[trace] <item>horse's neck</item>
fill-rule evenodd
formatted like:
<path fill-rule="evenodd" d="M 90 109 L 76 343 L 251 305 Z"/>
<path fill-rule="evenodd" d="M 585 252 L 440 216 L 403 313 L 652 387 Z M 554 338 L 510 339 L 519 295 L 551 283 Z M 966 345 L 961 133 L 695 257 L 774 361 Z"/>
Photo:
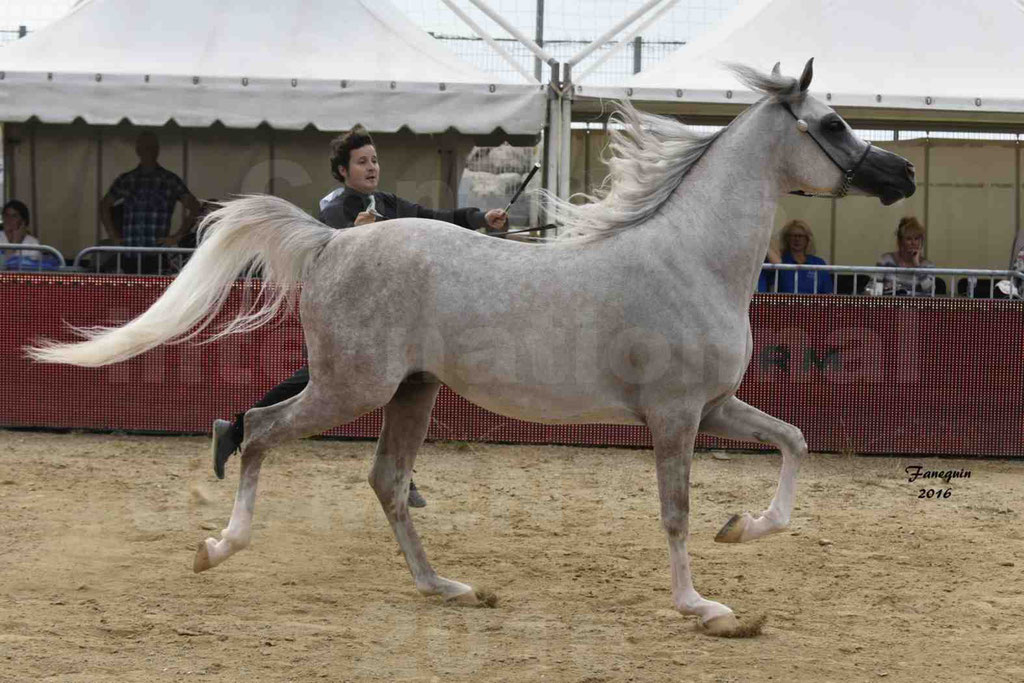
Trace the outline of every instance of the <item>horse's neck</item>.
<path fill-rule="evenodd" d="M 705 270 L 721 280 L 718 286 L 748 303 L 769 244 L 772 224 L 783 182 L 771 143 L 778 133 L 767 128 L 762 112 L 751 112 L 742 124 L 724 131 L 692 169 L 665 204 L 660 228 L 668 238 L 666 242 L 683 252 L 682 257 L 696 253 L 710 267 Z"/>

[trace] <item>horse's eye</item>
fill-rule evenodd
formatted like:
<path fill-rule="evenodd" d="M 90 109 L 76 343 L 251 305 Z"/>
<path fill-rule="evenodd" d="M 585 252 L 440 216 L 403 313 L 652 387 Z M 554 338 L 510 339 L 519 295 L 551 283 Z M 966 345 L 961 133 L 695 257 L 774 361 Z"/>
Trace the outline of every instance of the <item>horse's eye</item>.
<path fill-rule="evenodd" d="M 824 124 L 825 131 L 837 133 L 845 130 L 845 126 L 842 120 L 838 118 L 828 119 Z"/>

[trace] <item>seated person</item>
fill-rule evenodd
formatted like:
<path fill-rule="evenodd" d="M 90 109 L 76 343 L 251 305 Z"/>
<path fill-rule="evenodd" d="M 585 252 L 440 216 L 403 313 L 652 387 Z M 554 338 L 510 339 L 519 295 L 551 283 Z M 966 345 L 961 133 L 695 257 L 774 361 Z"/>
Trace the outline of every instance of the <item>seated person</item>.
<path fill-rule="evenodd" d="M 12 199 L 5 203 L 2 210 L 3 224 L 3 233 L 1 241 L 10 244 L 33 245 L 39 245 L 40 241 L 29 232 L 30 216 L 28 207 L 22 202 L 16 199 Z M 13 268 L 25 266 L 31 261 L 34 265 L 38 265 L 41 253 L 34 250 L 27 250 L 5 249 L 0 256 L 4 266 Z"/>
<path fill-rule="evenodd" d="M 900 219 L 896 233 L 898 250 L 881 255 L 876 265 L 880 267 L 919 268 L 935 268 L 934 264 L 923 257 L 923 248 L 925 237 L 925 228 L 916 217 L 910 216 Z M 864 291 L 871 294 L 906 296 L 932 296 L 935 291 L 935 276 L 896 273 L 876 276 Z"/>
<path fill-rule="evenodd" d="M 805 270 L 781 270 L 779 271 L 762 271 L 758 286 L 758 291 L 810 294 L 817 293 L 833 293 L 833 282 L 831 273 Z M 780 234 L 780 241 L 783 248 L 781 254 L 775 248 L 770 248 L 766 260 L 772 263 L 827 265 L 825 260 L 814 255 L 815 251 L 813 233 L 805 221 L 795 219 L 788 222 L 783 228 Z M 774 287 L 776 277 L 778 287 Z"/>

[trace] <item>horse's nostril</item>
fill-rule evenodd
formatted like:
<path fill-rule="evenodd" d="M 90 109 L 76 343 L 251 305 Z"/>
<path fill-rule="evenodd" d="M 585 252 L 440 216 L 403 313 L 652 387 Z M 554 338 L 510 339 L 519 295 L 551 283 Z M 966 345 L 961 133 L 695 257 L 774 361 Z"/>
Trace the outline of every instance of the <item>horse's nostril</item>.
<path fill-rule="evenodd" d="M 906 170 L 907 172 L 909 177 L 913 178 L 915 175 L 915 167 L 912 163 L 908 162 L 907 161 Z"/>

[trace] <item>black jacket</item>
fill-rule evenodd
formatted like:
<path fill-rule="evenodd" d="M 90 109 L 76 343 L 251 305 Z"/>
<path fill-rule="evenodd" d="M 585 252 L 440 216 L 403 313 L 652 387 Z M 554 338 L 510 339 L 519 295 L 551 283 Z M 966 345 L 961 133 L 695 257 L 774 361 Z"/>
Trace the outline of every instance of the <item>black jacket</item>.
<path fill-rule="evenodd" d="M 475 230 L 486 225 L 485 214 L 477 208 L 462 208 L 451 211 L 445 210 L 433 210 L 405 200 L 386 192 L 374 192 L 375 210 L 384 217 L 377 220 L 412 217 L 432 219 L 452 223 L 461 227 Z M 369 196 L 348 188 L 321 207 L 319 221 L 335 228 L 348 228 L 353 226 L 356 216 L 368 207 Z"/>

